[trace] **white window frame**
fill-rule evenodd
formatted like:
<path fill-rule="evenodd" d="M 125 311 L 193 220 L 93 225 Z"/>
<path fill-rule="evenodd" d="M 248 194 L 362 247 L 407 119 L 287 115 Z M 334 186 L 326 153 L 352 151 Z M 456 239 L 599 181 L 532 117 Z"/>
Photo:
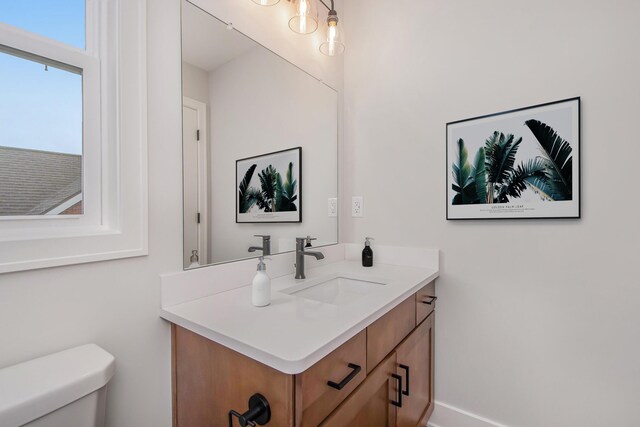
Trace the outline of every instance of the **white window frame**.
<path fill-rule="evenodd" d="M 147 197 L 146 24 L 146 0 L 86 0 L 86 50 L 76 47 L 0 22 L 0 45 L 24 53 L 25 59 L 30 56 L 52 61 L 50 65 L 63 64 L 82 70 L 83 108 L 83 174 L 82 195 L 84 211 L 82 215 L 50 215 L 6 217 L 0 219 L 0 273 L 144 255 L 148 253 Z"/>

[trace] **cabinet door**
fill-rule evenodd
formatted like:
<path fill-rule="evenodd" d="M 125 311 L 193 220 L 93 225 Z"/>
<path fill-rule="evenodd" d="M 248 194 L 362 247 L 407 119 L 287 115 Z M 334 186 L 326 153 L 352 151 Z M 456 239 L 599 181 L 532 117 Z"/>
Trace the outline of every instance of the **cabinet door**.
<path fill-rule="evenodd" d="M 411 296 L 376 321 L 367 328 L 367 373 L 373 371 L 379 363 L 383 361 L 403 339 L 409 335 L 416 325 L 416 319 L 415 296 Z"/>
<path fill-rule="evenodd" d="M 293 426 L 294 407 L 293 403 L 294 381 L 293 375 L 286 375 L 174 324 L 172 330 L 173 359 L 174 427 L 228 427 L 228 414 L 231 409 L 243 413 L 248 409 L 248 400 L 254 393 L 261 393 L 268 401 L 271 408 L 271 419 L 268 426 L 289 427 Z M 234 419 L 233 427 L 239 426 L 238 420 Z"/>
<path fill-rule="evenodd" d="M 403 386 L 404 397 L 403 406 L 397 410 L 397 427 L 415 427 L 419 425 L 425 426 L 428 419 L 433 409 L 433 372 L 434 316 L 433 312 L 424 322 L 419 325 L 397 349 L 397 363 L 396 367 L 397 373 L 403 376 Z"/>
<path fill-rule="evenodd" d="M 396 360 L 395 352 L 378 366 L 365 380 L 320 426 L 327 427 L 396 427 L 396 407 L 391 402 L 396 400 L 400 391 L 398 382 L 393 376 L 395 372 Z"/>
<path fill-rule="evenodd" d="M 348 397 L 365 378 L 366 364 L 366 333 L 364 330 L 304 372 L 296 376 L 296 427 L 316 427 L 343 401 Z M 337 389 L 328 385 L 328 380 L 339 384 L 343 380 L 348 380 L 344 385 Z"/>

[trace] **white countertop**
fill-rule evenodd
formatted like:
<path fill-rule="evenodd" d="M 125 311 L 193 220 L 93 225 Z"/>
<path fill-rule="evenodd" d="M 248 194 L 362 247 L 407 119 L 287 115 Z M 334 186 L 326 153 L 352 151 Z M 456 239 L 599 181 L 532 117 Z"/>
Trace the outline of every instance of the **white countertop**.
<path fill-rule="evenodd" d="M 160 309 L 161 317 L 287 374 L 295 374 L 303 372 L 421 288 L 440 275 L 437 268 L 416 267 L 378 264 L 366 269 L 357 261 L 341 261 L 306 270 L 306 280 L 295 280 L 292 275 L 283 276 L 272 280 L 272 305 L 260 308 L 251 305 L 251 286 L 245 286 Z M 335 305 L 298 297 L 280 292 L 324 277 L 337 275 L 384 283 L 380 288 L 345 305 Z"/>

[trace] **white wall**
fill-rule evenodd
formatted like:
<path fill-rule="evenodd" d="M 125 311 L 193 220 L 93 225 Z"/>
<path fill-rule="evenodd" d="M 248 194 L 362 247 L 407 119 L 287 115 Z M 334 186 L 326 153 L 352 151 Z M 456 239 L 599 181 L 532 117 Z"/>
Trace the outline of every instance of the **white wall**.
<path fill-rule="evenodd" d="M 361 241 L 366 234 L 378 237 L 377 243 L 440 247 L 443 251 L 438 306 L 436 345 L 436 399 L 509 426 L 600 426 L 633 427 L 640 418 L 640 309 L 640 290 L 636 272 L 640 233 L 635 168 L 640 151 L 636 136 L 640 108 L 639 1 L 543 0 L 532 2 L 505 0 L 429 0 L 417 1 L 349 0 L 345 12 L 349 44 L 345 61 L 346 159 L 344 199 L 363 194 L 365 201 L 365 218 L 344 218 L 344 241 Z M 583 219 L 578 221 L 552 221 L 446 222 L 445 215 L 445 122 L 574 96 L 582 96 Z"/>
<path fill-rule="evenodd" d="M 159 273 L 182 270 L 181 124 L 180 57 L 180 4 L 178 0 L 148 0 L 149 169 L 149 256 L 140 258 L 0 275 L 0 367 L 88 342 L 95 342 L 115 355 L 118 370 L 109 390 L 107 414 L 109 427 L 167 427 L 171 425 L 170 353 L 169 325 L 158 317 L 160 285 Z M 235 28 L 249 32 L 253 37 L 278 51 L 284 50 L 302 65 L 317 62 L 320 70 L 333 69 L 335 64 L 311 52 L 310 40 L 275 36 L 268 25 L 256 24 L 269 21 L 271 14 L 249 1 L 215 0 L 215 5 L 225 13 L 242 15 Z M 255 6 L 249 9 L 244 3 Z"/>
<path fill-rule="evenodd" d="M 209 105 L 209 76 L 208 72 L 204 70 L 186 62 L 182 62 L 182 69 L 183 93 L 184 96 L 201 102 Z"/>
<path fill-rule="evenodd" d="M 259 45 L 210 73 L 210 157 L 211 173 L 210 190 L 212 207 L 209 216 L 210 242 L 211 246 L 210 261 L 215 263 L 258 256 L 262 253 L 248 253 L 249 246 L 261 246 L 261 240 L 253 235 L 268 234 L 272 236 L 271 244 L 272 254 L 295 249 L 295 237 L 310 235 L 319 239 L 313 245 L 337 243 L 338 235 L 337 218 L 328 216 L 327 207 L 328 198 L 337 198 L 338 183 L 337 174 L 337 112 L 338 97 L 335 91 Z M 302 146 L 302 179 L 296 176 L 302 198 L 296 205 L 302 208 L 302 223 L 237 224 L 235 210 L 237 187 L 235 183 L 236 171 L 236 160 Z M 254 186 L 257 181 L 258 169 L 254 176 Z"/>

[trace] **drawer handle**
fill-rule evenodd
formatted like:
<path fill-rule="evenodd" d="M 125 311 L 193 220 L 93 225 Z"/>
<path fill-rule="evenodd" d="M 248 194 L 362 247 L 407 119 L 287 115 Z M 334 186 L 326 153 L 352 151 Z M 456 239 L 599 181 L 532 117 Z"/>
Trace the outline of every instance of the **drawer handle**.
<path fill-rule="evenodd" d="M 392 374 L 392 377 L 395 378 L 398 382 L 398 400 L 396 401 L 391 401 L 392 404 L 397 407 L 402 408 L 403 404 L 403 398 L 402 387 L 403 389 L 402 382 L 402 378 L 400 375 L 396 374 Z"/>
<path fill-rule="evenodd" d="M 405 370 L 406 372 L 406 390 L 402 391 L 402 394 L 409 396 L 410 394 L 410 367 L 406 365 L 402 364 L 398 364 L 400 368 Z"/>
<path fill-rule="evenodd" d="M 348 367 L 352 369 L 352 372 L 347 375 L 343 380 L 338 383 L 331 381 L 327 381 L 327 385 L 337 390 L 342 390 L 361 370 L 360 366 L 349 362 Z"/>
<path fill-rule="evenodd" d="M 431 299 L 428 301 L 422 301 L 423 304 L 431 305 L 437 300 L 437 296 L 426 296 Z"/>

